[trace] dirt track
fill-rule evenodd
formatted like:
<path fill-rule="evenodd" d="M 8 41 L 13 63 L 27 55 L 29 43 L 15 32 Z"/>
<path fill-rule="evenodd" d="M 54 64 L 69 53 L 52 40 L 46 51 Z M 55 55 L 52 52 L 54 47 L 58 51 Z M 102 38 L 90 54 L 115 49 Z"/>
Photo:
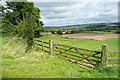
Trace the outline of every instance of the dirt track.
<path fill-rule="evenodd" d="M 104 40 L 110 38 L 118 38 L 118 34 L 107 34 L 93 33 L 78 33 L 74 34 L 70 34 L 62 35 L 60 36 L 71 38 L 80 38 L 89 39 L 100 40 Z"/>

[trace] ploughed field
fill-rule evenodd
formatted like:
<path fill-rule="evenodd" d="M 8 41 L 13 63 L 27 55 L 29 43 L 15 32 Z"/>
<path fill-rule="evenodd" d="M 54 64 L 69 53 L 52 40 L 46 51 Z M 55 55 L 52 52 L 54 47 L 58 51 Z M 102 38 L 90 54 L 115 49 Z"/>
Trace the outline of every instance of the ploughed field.
<path fill-rule="evenodd" d="M 118 38 L 118 34 L 110 34 L 96 33 L 78 33 L 74 34 L 68 34 L 62 35 L 60 36 L 71 38 L 80 38 L 89 39 L 100 40 L 104 40 L 110 38 Z"/>

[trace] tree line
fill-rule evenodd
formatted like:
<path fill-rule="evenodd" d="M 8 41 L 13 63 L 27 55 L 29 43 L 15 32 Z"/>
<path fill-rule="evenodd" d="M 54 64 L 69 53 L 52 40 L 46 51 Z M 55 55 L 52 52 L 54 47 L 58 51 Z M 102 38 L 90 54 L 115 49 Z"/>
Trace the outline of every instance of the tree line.
<path fill-rule="evenodd" d="M 46 30 L 43 32 L 51 32 L 51 34 L 56 34 L 60 35 L 64 34 L 68 34 L 81 33 L 92 31 L 96 31 L 101 32 L 101 31 L 106 32 L 110 32 L 118 34 L 120 34 L 120 30 L 116 30 L 114 31 L 107 29 L 77 29 L 73 30 Z"/>

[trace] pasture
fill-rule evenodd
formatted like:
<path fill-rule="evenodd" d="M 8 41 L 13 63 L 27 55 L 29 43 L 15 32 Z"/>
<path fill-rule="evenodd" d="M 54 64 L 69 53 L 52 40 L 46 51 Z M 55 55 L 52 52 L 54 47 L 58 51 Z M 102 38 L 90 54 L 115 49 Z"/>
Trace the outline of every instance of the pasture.
<path fill-rule="evenodd" d="M 85 69 L 78 66 L 77 65 L 61 59 L 56 56 L 49 55 L 44 52 L 41 51 L 39 47 L 39 51 L 37 51 L 34 49 L 29 53 L 25 53 L 25 47 L 26 45 L 22 39 L 15 37 L 14 38 L 12 37 L 6 38 L 8 37 L 2 37 L 4 38 L 0 38 L 3 41 L 0 43 L 2 46 L 2 77 L 5 78 L 118 78 L 118 67 L 116 66 L 107 67 L 103 68 L 89 69 Z M 50 35 L 46 34 L 42 36 L 44 37 L 39 38 L 40 40 L 47 41 L 52 40 L 56 43 L 72 46 L 77 47 L 83 48 L 87 49 L 100 51 L 101 49 L 101 45 L 103 44 L 107 44 L 109 48 L 109 49 L 118 50 L 118 39 L 108 39 L 100 41 L 98 40 L 80 39 L 69 38 L 65 37 L 66 38 L 56 35 Z M 109 55 L 111 57 L 117 57 L 119 53 L 115 52 L 110 52 Z M 110 61 L 113 64 L 118 62 L 116 61 Z"/>

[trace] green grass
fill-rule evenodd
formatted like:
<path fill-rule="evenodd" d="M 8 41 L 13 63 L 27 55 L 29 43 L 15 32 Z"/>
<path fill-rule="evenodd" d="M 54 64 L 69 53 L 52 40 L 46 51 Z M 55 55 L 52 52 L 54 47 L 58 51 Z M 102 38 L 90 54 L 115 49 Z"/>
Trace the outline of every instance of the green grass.
<path fill-rule="evenodd" d="M 39 39 L 42 41 L 43 41 L 49 42 L 49 40 L 53 40 L 54 43 L 56 43 L 70 46 L 77 47 L 85 49 L 93 50 L 97 51 L 101 51 L 102 47 L 102 44 L 107 44 L 108 48 L 108 50 L 118 50 L 118 42 L 119 42 L 118 38 L 114 38 L 103 40 L 95 40 L 85 39 L 81 39 L 69 38 L 53 35 L 45 35 Z M 108 57 L 118 57 L 118 52 L 108 51 Z M 109 63 L 111 63 L 118 64 L 118 60 L 116 61 L 111 61 L 111 59 Z"/>
<path fill-rule="evenodd" d="M 2 77 L 2 54 L 0 53 L 0 80 Z M 2 38 L 0 38 L 0 46 L 2 46 L 2 44 L 1 44 L 2 42 Z M 0 52 L 3 52 L 2 51 L 2 47 L 0 47 Z M 0 35 L 1 37 L 1 33 Z"/>
<path fill-rule="evenodd" d="M 45 35 L 39 39 L 42 41 L 42 40 L 48 42 L 49 40 L 53 40 L 55 44 L 56 43 L 66 45 L 77 47 L 82 48 L 93 50 L 97 50 L 100 51 L 102 47 L 102 44 L 107 44 L 108 45 L 108 49 L 114 50 L 118 50 L 118 39 L 117 38 L 102 40 L 97 40 L 83 39 L 68 38 L 64 37 L 66 38 L 60 36 L 50 35 Z"/>
<path fill-rule="evenodd" d="M 118 78 L 118 67 L 108 67 L 96 69 L 85 69 L 78 66 L 77 65 L 64 60 L 62 60 L 56 56 L 49 55 L 39 51 L 35 51 L 34 49 L 29 53 L 24 53 L 26 44 L 25 43 L 21 38 L 11 37 L 2 37 L 4 38 L 0 38 L 0 40 L 3 40 L 0 43 L 1 46 L 2 44 L 2 77 L 5 78 Z M 57 43 L 73 46 L 73 44 L 75 44 L 74 46 L 78 47 L 94 49 L 96 47 L 89 47 L 90 44 L 95 42 L 95 44 L 99 42 L 99 44 L 102 44 L 101 40 L 100 42 L 95 40 L 89 40 L 81 39 L 83 40 L 75 39 L 66 39 L 61 37 L 51 36 L 48 36 L 40 38 L 40 40 L 48 41 L 50 39 Z M 108 42 L 108 41 L 105 42 L 111 43 L 110 41 L 115 42 L 114 39 L 112 39 Z M 77 42 L 78 40 L 81 45 L 77 45 L 76 40 Z M 83 42 L 90 43 L 85 45 L 84 45 L 85 43 Z M 114 49 L 115 46 L 114 44 L 114 47 L 110 47 Z M 100 50 L 98 47 L 96 50 Z M 100 45 L 99 47 L 101 47 Z M 87 42 L 88 41 L 90 42 Z"/>

